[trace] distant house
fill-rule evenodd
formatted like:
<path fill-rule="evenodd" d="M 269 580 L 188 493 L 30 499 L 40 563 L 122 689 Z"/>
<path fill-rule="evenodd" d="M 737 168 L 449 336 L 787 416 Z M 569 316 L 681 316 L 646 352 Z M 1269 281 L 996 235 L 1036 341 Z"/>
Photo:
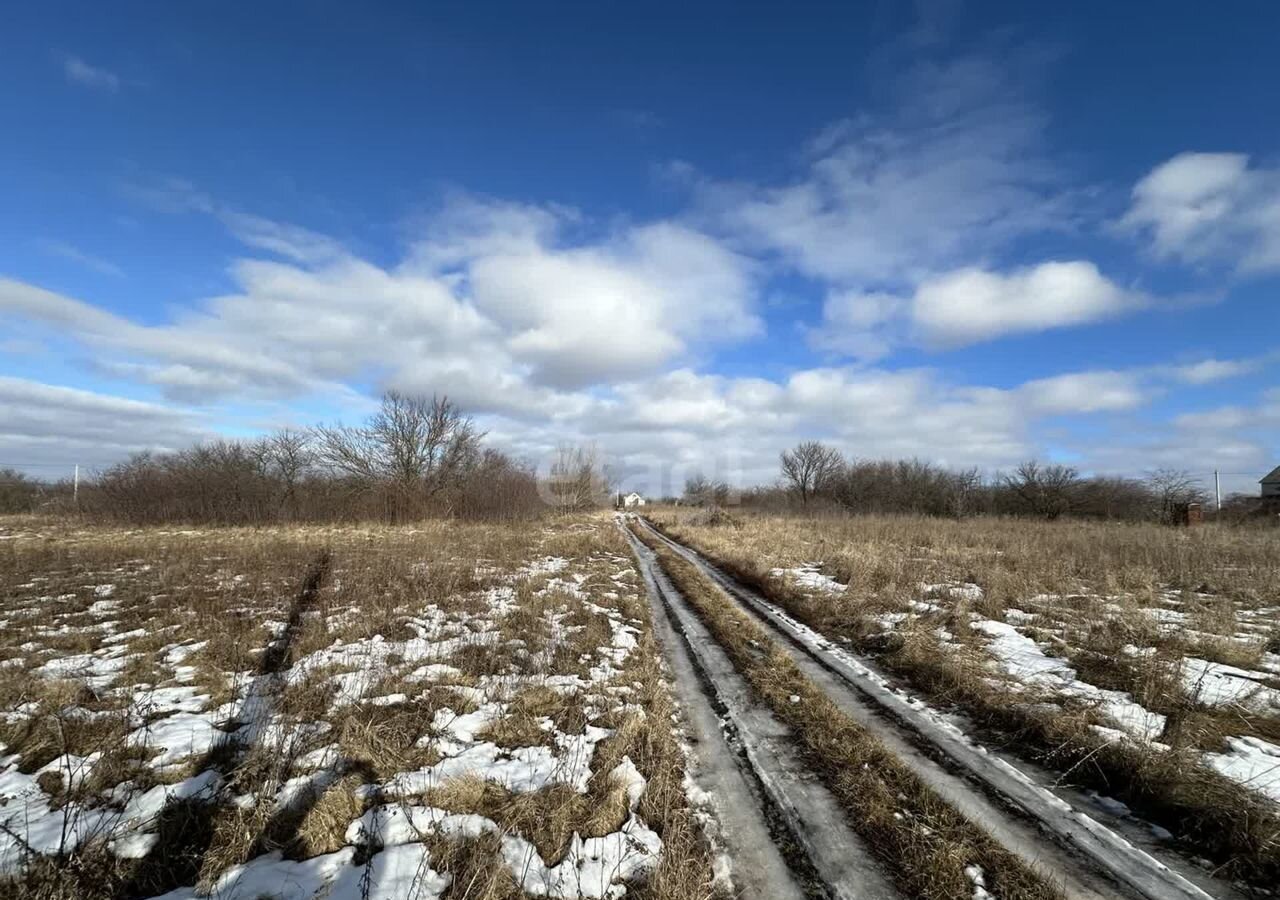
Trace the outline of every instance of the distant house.
<path fill-rule="evenodd" d="M 640 507 L 645 505 L 645 500 L 639 493 L 633 492 L 623 497 L 623 504 L 624 508 Z M 1280 468 L 1276 471 L 1280 472 Z"/>
<path fill-rule="evenodd" d="M 1280 499 L 1280 466 L 1279 466 L 1261 480 L 1261 496 L 1264 498 L 1273 498 Z"/>

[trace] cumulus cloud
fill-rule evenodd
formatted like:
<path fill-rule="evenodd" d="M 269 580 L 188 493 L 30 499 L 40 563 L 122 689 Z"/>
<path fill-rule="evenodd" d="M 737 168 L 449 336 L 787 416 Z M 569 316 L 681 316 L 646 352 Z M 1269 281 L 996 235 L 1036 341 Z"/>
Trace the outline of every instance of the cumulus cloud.
<path fill-rule="evenodd" d="M 0 279 L 0 311 L 62 329 L 101 351 L 103 370 L 154 384 L 175 400 L 205 402 L 236 394 L 284 396 L 342 388 L 346 382 L 371 375 L 386 383 L 420 388 L 445 382 L 458 385 L 458 398 L 479 410 L 547 412 L 559 393 L 650 375 L 702 347 L 756 335 L 762 326 L 754 311 L 755 287 L 752 263 L 701 233 L 671 221 L 627 226 L 591 241 L 566 242 L 562 231 L 577 220 L 570 211 L 459 200 L 413 244 L 404 262 L 388 268 L 360 259 L 326 236 L 191 200 L 200 194 L 178 192 L 186 206 L 221 218 L 242 242 L 283 259 L 244 258 L 231 265 L 234 292 L 206 299 L 168 323 L 144 325 L 29 284 Z"/>
<path fill-rule="evenodd" d="M 562 246 L 556 242 L 562 219 L 545 211 L 498 206 L 467 209 L 468 231 L 453 230 L 419 248 L 419 258 L 441 276 L 458 275 L 472 304 L 506 333 L 505 348 L 516 361 L 529 367 L 532 381 L 564 389 L 651 372 L 684 353 L 692 341 L 713 343 L 750 337 L 761 330 L 761 322 L 752 310 L 754 289 L 750 262 L 702 234 L 678 223 L 664 222 L 629 228 L 586 246 Z"/>
<path fill-rule="evenodd" d="M 1250 401 L 1176 415 L 1168 426 L 1147 427 L 1113 435 L 1106 442 L 1093 442 L 1086 448 L 1091 465 L 1102 470 L 1129 474 L 1162 467 L 1186 470 L 1198 478 L 1205 487 L 1212 489 L 1214 470 L 1220 471 L 1223 495 L 1240 492 L 1257 496 L 1257 481 L 1275 467 L 1275 437 L 1280 424 L 1280 388 L 1264 390 Z"/>
<path fill-rule="evenodd" d="M 1051 262 L 1003 273 L 968 267 L 923 282 L 917 290 L 910 308 L 914 324 L 928 341 L 949 345 L 969 343 L 1012 333 L 1037 331 L 1092 322 L 1120 314 L 1143 304 L 1142 297 L 1123 289 L 1104 277 L 1093 263 L 1083 261 Z"/>
<path fill-rule="evenodd" d="M 779 381 L 709 375 L 683 370 L 642 382 L 620 385 L 608 398 L 596 398 L 582 411 L 561 420 L 562 427 L 575 427 L 615 451 L 650 482 L 675 465 L 686 475 L 700 467 L 744 484 L 775 479 L 778 452 L 801 439 L 819 438 L 856 457 L 924 458 L 956 466 L 1005 467 L 1045 451 L 1037 436 L 1039 424 L 1050 417 L 1128 412 L 1146 404 L 1155 390 L 1147 373 L 1102 371 L 1069 373 L 1008 388 L 953 383 L 929 369 L 890 370 L 879 368 L 824 367 L 800 370 Z"/>
<path fill-rule="evenodd" d="M 1204 153 L 1186 152 L 1161 163 L 1139 181 L 1133 190 L 1131 206 L 1121 221 L 1122 228 L 1147 237 L 1156 256 L 1192 263 L 1222 262 L 1244 273 L 1271 272 L 1280 269 L 1280 169 L 1251 164 L 1249 156 L 1239 153 Z"/>
<path fill-rule="evenodd" d="M 69 82 L 92 89 L 114 93 L 120 89 L 122 81 L 118 75 L 104 68 L 92 65 L 77 56 L 65 55 L 59 58 L 65 76 Z"/>
<path fill-rule="evenodd" d="M 821 324 L 810 331 L 810 341 L 816 347 L 867 360 L 883 357 L 909 335 L 929 347 L 954 347 L 1021 333 L 1030 333 L 1100 321 L 1139 308 L 1147 302 L 1142 295 L 1122 288 L 1102 275 L 1095 265 L 1086 261 L 1048 262 L 1003 273 L 974 267 L 959 269 L 925 279 L 909 297 L 883 293 L 837 292 L 826 298 Z"/>

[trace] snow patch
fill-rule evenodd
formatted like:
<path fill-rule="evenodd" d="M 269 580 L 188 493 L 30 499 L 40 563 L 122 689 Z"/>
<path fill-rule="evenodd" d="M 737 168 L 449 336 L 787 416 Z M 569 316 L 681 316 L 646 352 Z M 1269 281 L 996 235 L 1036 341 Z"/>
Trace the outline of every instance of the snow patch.
<path fill-rule="evenodd" d="M 1060 695 L 1079 698 L 1096 704 L 1104 715 L 1130 735 L 1149 741 L 1159 737 L 1165 728 L 1165 716 L 1148 710 L 1126 693 L 1103 689 L 1078 679 L 1076 671 L 1063 660 L 1046 655 L 1035 641 L 1023 635 L 1013 625 L 984 619 L 978 619 L 970 623 L 970 628 L 990 636 L 988 649 L 997 659 L 1002 669 L 1021 683 L 1044 688 Z"/>
<path fill-rule="evenodd" d="M 785 580 L 798 587 L 830 594 L 840 594 L 847 590 L 848 585 L 840 582 L 828 575 L 820 572 L 822 562 L 805 562 L 799 566 L 791 568 L 775 568 L 770 571 L 771 576 Z"/>
<path fill-rule="evenodd" d="M 1205 753 L 1204 760 L 1208 766 L 1224 776 L 1266 796 L 1280 803 L 1280 746 L 1255 737 L 1243 736 L 1225 738 L 1229 749 L 1227 753 Z"/>

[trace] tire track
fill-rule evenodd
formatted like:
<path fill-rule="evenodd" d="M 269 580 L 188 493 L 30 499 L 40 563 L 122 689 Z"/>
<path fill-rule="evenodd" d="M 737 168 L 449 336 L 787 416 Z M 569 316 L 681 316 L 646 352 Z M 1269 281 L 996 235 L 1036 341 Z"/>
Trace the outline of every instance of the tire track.
<path fill-rule="evenodd" d="M 841 708 L 874 733 L 919 776 L 960 811 L 983 826 L 1008 849 L 1059 883 L 1071 898 L 1099 898 L 1123 895 L 1151 900 L 1195 900 L 1241 896 L 1235 890 L 1189 869 L 1178 872 L 1072 805 L 1011 762 L 986 750 L 922 703 L 896 691 L 867 664 L 798 621 L 754 591 L 712 565 L 696 551 L 666 536 L 641 517 L 636 518 L 646 532 L 693 565 L 726 595 L 774 633 L 787 639 L 782 643 L 803 669 Z M 1213 887 L 1210 894 L 1186 875 Z"/>
<path fill-rule="evenodd" d="M 740 896 L 749 900 L 895 900 L 901 895 L 846 822 L 839 803 L 807 770 L 794 747 L 790 732 L 752 693 L 727 656 L 664 574 L 652 551 L 623 527 L 637 560 L 649 596 L 655 627 L 675 676 L 675 688 L 697 740 L 693 745 L 694 781 L 714 798 L 721 842 L 733 863 L 733 879 Z"/>

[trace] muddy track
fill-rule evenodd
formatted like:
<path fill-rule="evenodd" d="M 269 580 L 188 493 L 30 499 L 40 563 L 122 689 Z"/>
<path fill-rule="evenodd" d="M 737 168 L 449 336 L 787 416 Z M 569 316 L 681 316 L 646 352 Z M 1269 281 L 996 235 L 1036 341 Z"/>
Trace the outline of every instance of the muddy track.
<path fill-rule="evenodd" d="M 973 821 L 981 824 L 995 839 L 1058 885 L 1074 900 L 1122 896 L 1152 900 L 1201 900 L 1241 896 L 1231 887 L 1213 879 L 1171 854 L 1163 861 L 1101 823 L 1091 812 L 1066 800 L 1029 771 L 982 746 L 925 704 L 896 689 L 865 660 L 829 641 L 713 565 L 695 551 L 661 533 L 642 518 L 633 519 L 650 535 L 699 569 L 704 576 L 776 636 L 802 670 L 849 715 L 873 733 L 926 783 Z"/>
<path fill-rule="evenodd" d="M 736 895 L 747 900 L 897 900 L 901 895 L 857 834 L 847 825 L 839 803 L 806 768 L 786 726 L 758 701 L 726 655 L 663 572 L 652 551 L 624 528 L 637 560 L 650 600 L 656 632 L 667 657 L 692 741 L 691 779 L 714 800 L 717 833 L 711 836 L 730 859 Z"/>

